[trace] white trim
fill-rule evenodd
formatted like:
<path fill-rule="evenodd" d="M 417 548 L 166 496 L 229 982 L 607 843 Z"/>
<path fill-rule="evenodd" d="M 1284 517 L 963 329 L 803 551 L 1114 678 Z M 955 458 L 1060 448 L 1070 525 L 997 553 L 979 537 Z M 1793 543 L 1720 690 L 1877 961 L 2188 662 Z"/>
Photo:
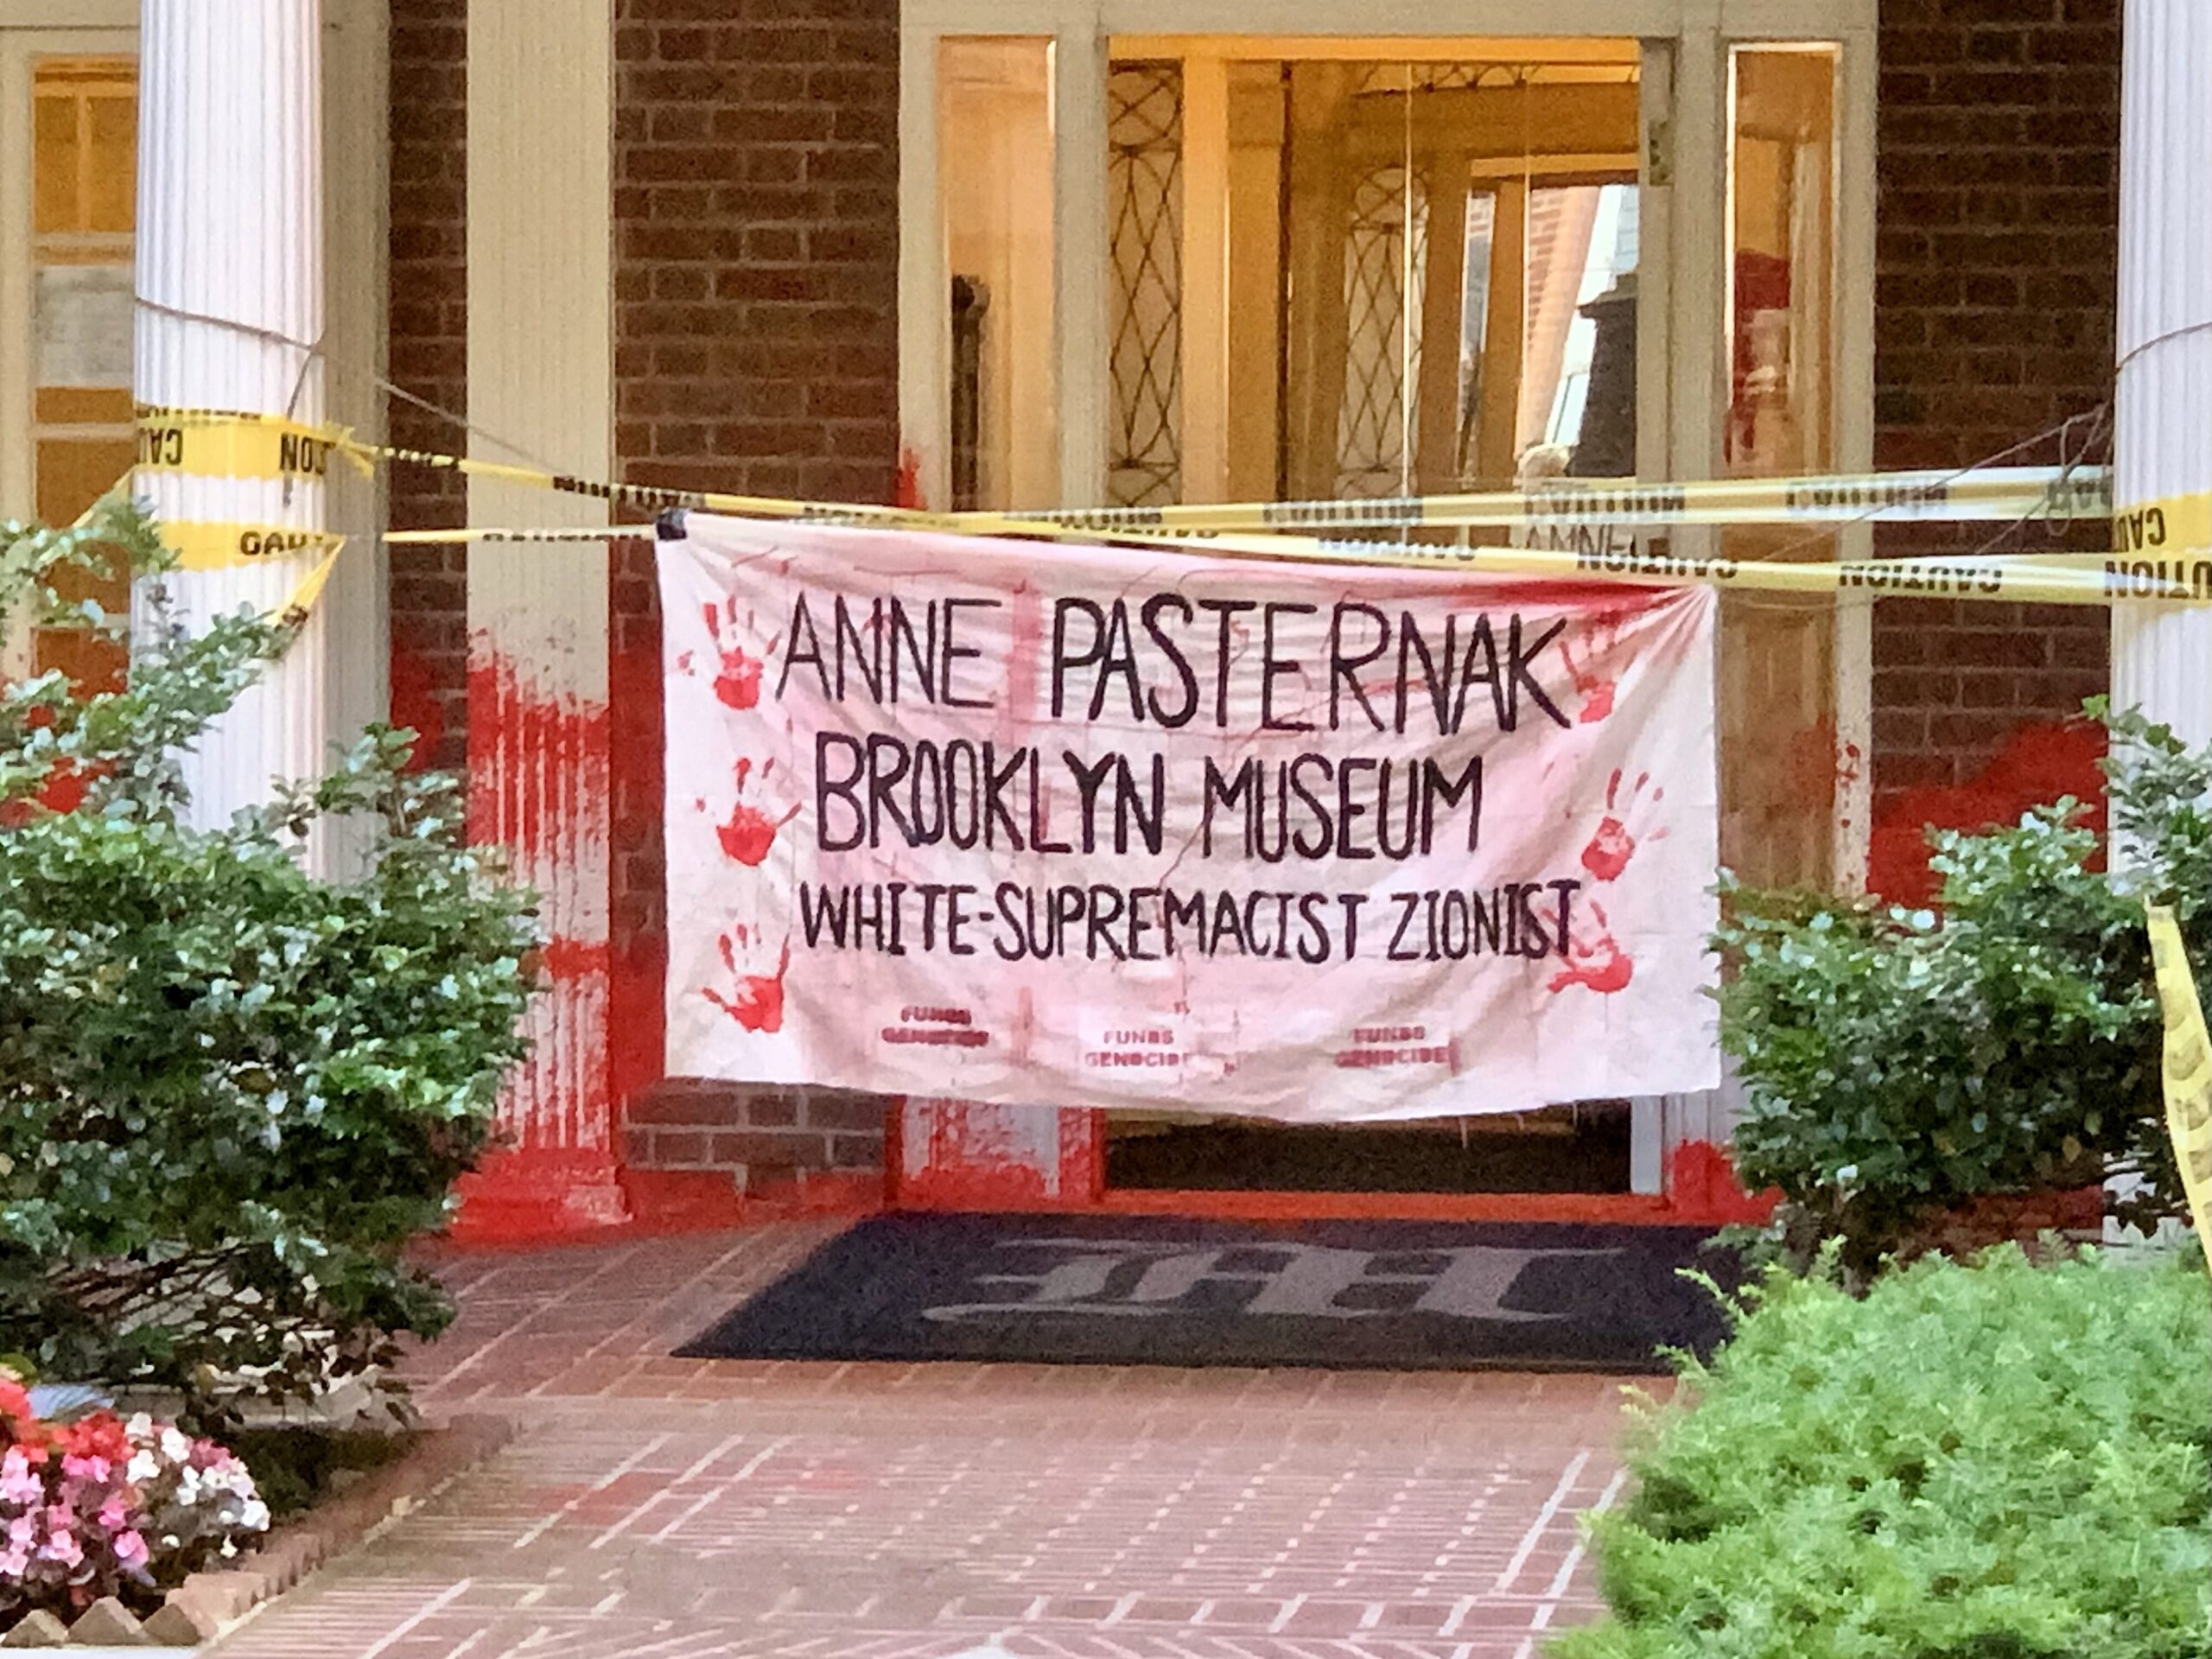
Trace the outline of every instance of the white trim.
<path fill-rule="evenodd" d="M 323 99 L 326 397 L 332 416 L 373 442 L 384 436 L 385 395 L 377 384 L 388 362 L 389 0 L 324 0 Z M 388 558 L 379 533 L 385 524 L 386 468 L 365 476 L 341 467 L 327 480 L 327 523 L 350 537 L 344 557 L 334 567 L 324 602 L 329 614 L 346 620 L 327 634 L 326 696 L 330 728 L 341 741 L 389 715 Z"/>
<path fill-rule="evenodd" d="M 1835 461 L 1839 469 L 1850 474 L 1871 470 L 1874 461 L 1877 48 L 1871 32 L 1844 38 L 1839 71 L 1835 232 L 1837 252 L 1834 302 Z M 1834 612 L 1832 653 L 1838 768 L 1832 822 L 1831 885 L 1841 892 L 1864 892 L 1871 853 L 1872 728 L 1872 599 L 1862 594 L 1838 595 Z M 1872 556 L 1872 527 L 1862 525 L 1845 530 L 1837 551 L 1847 560 Z"/>
<path fill-rule="evenodd" d="M 1106 501 L 1109 461 L 1110 381 L 1104 371 L 1109 352 L 1111 296 L 1105 276 L 1110 257 L 1109 176 L 1108 37 L 1077 3 L 1063 5 L 1065 20 L 1055 34 L 1053 60 L 1054 277 L 1060 457 L 1058 490 L 1063 502 L 1089 503 Z"/>
<path fill-rule="evenodd" d="M 916 29 L 902 30 L 900 52 L 899 277 L 899 410 L 902 442 L 915 461 L 922 499 L 934 508 L 950 507 L 950 272 L 938 190 L 939 34 Z"/>
<path fill-rule="evenodd" d="M 0 30 L 33 29 L 59 31 L 128 31 L 134 38 L 139 18 L 139 0 L 0 0 Z M 71 52 L 117 50 L 107 46 L 92 46 L 73 41 L 60 48 Z"/>

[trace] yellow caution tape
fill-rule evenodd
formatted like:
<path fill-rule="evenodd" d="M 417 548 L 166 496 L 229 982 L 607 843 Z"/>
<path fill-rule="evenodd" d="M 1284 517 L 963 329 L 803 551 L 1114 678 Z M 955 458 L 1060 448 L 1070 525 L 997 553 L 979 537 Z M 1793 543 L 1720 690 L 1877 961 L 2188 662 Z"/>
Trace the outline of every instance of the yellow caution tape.
<path fill-rule="evenodd" d="M 170 521 L 158 526 L 162 542 L 177 553 L 181 569 L 194 571 L 207 571 L 313 555 L 334 553 L 346 538 L 338 533 L 296 526 L 193 521 Z"/>
<path fill-rule="evenodd" d="M 326 588 L 342 547 L 333 547 L 295 589 L 277 614 L 279 620 L 287 626 L 296 627 L 304 624 Z"/>
<path fill-rule="evenodd" d="M 1045 525 L 1093 533 L 1546 526 L 1815 524 L 1908 520 L 2001 522 L 2020 518 L 2104 519 L 2111 513 L 2108 476 L 2103 470 L 2040 467 L 1656 483 L 1627 480 L 1554 480 L 1524 489 L 1365 499 L 977 512 L 936 512 L 654 486 L 590 479 L 528 466 L 362 442 L 339 426 L 304 429 L 281 418 L 208 410 L 142 410 L 142 425 L 163 433 L 238 427 L 266 434 L 290 430 L 321 435 L 343 453 L 591 498 L 652 512 L 684 506 L 754 518 L 820 519 L 907 528 L 1035 534 Z"/>
<path fill-rule="evenodd" d="M 373 463 L 352 445 L 349 429 L 303 423 L 283 416 L 232 415 L 219 422 L 142 405 L 137 411 L 137 469 L 142 472 L 188 474 L 200 476 L 247 479 L 317 480 L 326 477 L 332 456 L 343 454 L 365 472 Z"/>
<path fill-rule="evenodd" d="M 1527 527 L 1572 543 L 1594 527 L 1853 522 L 1929 517 L 1982 520 L 2104 518 L 2110 512 L 2107 474 L 2099 469 L 2037 467 L 1656 484 L 1623 480 L 1555 480 L 1528 490 L 1338 502 L 1268 503 L 1060 512 L 944 512 L 635 485 L 560 474 L 530 466 L 362 442 L 332 426 L 313 429 L 346 454 L 582 496 L 643 513 L 694 508 L 741 517 L 918 531 L 1090 541 L 1102 537 L 1235 557 L 1468 569 L 1478 573 L 1654 585 L 1696 584 L 1809 595 L 1923 596 L 2082 605 L 2212 603 L 2212 531 L 2154 559 L 2066 555 L 1800 563 L 1674 556 L 1659 546 L 1473 547 L 1332 539 L 1281 533 L 1289 525 L 1384 532 L 1414 528 Z M 474 529 L 387 532 L 390 543 L 560 542 L 645 533 L 643 529 Z M 297 423 L 219 410 L 148 410 L 166 427 L 283 430 Z M 240 543 L 220 557 L 253 557 Z"/>
<path fill-rule="evenodd" d="M 2133 559 L 2171 556 L 2171 550 L 2202 548 L 2212 544 L 2212 493 L 2199 493 L 2147 500 L 2114 508 L 2111 515 L 2113 553 Z"/>
<path fill-rule="evenodd" d="M 2029 560 L 1785 562 L 1678 556 L 1656 550 L 1624 547 L 1578 550 L 1343 540 L 1271 533 L 1226 534 L 1102 533 L 1049 524 L 1023 524 L 1015 529 L 1027 538 L 1089 542 L 1101 540 L 1226 558 L 1421 569 L 1447 568 L 1482 575 L 1530 576 L 1557 581 L 1616 582 L 1644 587 L 1696 585 L 1815 596 L 1929 597 L 2089 606 L 2134 603 L 2196 605 L 2212 603 L 2212 549 L 2167 563 L 2175 574 L 2161 577 L 2139 576 L 2110 559 L 2083 565 Z M 462 528 L 386 532 L 384 540 L 395 544 L 583 542 L 650 537 L 651 525 L 566 528 Z M 873 527 L 865 518 L 846 527 Z"/>
<path fill-rule="evenodd" d="M 2190 1209 L 2209 1257 L 2212 1259 L 2212 1044 L 2175 913 L 2170 907 L 2150 904 L 2145 908 L 2157 982 L 2164 1019 L 2163 1080 L 2168 1125 Z"/>
<path fill-rule="evenodd" d="M 2024 518 L 2103 518 L 2110 510 L 2106 474 L 2026 467 L 1966 473 L 1925 471 L 1866 475 L 1647 483 L 1629 480 L 1555 480 L 1523 489 L 1367 499 L 1043 511 L 961 516 L 1095 531 L 1503 527 L 1618 524 L 1656 528 L 1681 524 L 1738 525 L 1912 520 L 1989 521 Z"/>

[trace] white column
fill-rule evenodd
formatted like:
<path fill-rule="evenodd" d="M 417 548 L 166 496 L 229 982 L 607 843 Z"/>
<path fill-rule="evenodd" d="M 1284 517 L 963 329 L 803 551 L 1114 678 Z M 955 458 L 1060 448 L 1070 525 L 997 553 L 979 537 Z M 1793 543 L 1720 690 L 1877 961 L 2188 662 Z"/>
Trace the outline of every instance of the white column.
<path fill-rule="evenodd" d="M 2160 563 L 2212 559 L 2212 208 L 2203 188 L 2212 161 L 2212 10 L 2201 0 L 2126 0 L 2123 26 L 2123 102 L 2113 498 L 2115 526 L 2144 525 L 2125 537 L 2125 554 Z M 2111 697 L 2115 708 L 2139 708 L 2195 745 L 2212 741 L 2212 609 L 2147 607 L 2112 611 Z M 2131 1231 L 2107 1221 L 2107 1243 L 2132 1243 Z M 2109 1185 L 2123 1195 L 2135 1182 L 2120 1177 Z"/>
<path fill-rule="evenodd" d="M 2114 505 L 2116 523 L 2128 524 L 2135 509 L 2162 503 L 2143 545 L 2128 550 L 2152 560 L 2212 557 L 2212 205 L 2205 183 L 2212 175 L 2212 8 L 2200 0 L 2127 0 L 2125 15 Z M 2195 744 L 2212 741 L 2212 609 L 2145 607 L 2113 611 L 2112 696 L 2116 707 L 2139 706 Z"/>
<path fill-rule="evenodd" d="M 143 301 L 135 321 L 134 392 L 140 404 L 287 415 L 311 423 L 324 416 L 322 366 L 313 351 L 324 325 L 320 0 L 143 0 L 136 283 Z M 208 477 L 161 470 L 141 473 L 137 487 L 177 540 L 200 555 L 238 562 L 174 574 L 167 583 L 179 618 L 191 626 L 244 607 L 269 611 L 282 607 L 316 558 L 253 552 L 267 541 L 194 525 L 320 531 L 325 522 L 324 480 L 313 469 L 276 479 Z M 185 762 L 197 822 L 221 823 L 238 808 L 268 799 L 271 778 L 308 776 L 322 770 L 330 734 L 326 709 L 326 614 L 317 614 L 283 662 L 272 666 Z"/>
<path fill-rule="evenodd" d="M 469 822 L 473 838 L 504 846 L 518 878 L 540 893 L 549 987 L 528 1015 L 532 1054 L 508 1076 L 499 1125 L 513 1145 L 468 1187 L 462 1222 L 489 1232 L 581 1227 L 623 1219 L 625 1201 L 616 1179 L 608 1042 L 611 868 L 608 550 L 601 543 L 474 544 L 467 569 Z M 613 473 L 612 220 L 613 20 L 607 0 L 473 0 L 468 9 L 468 399 L 474 453 L 602 480 Z M 479 477 L 468 481 L 470 523 L 488 528 L 606 524 L 604 504 Z"/>

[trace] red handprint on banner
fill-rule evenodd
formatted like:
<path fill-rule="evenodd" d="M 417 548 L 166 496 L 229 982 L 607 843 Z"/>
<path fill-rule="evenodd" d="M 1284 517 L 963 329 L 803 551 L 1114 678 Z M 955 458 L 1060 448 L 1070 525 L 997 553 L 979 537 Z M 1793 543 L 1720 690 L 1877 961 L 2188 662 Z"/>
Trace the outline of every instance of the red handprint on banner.
<path fill-rule="evenodd" d="M 797 817 L 802 807 L 795 802 L 778 818 L 744 800 L 753 762 L 748 759 L 740 759 L 734 768 L 735 800 L 729 818 L 717 827 L 717 834 L 723 853 L 737 863 L 757 868 L 766 859 L 781 827 Z M 772 758 L 760 768 L 764 784 L 775 766 Z"/>
<path fill-rule="evenodd" d="M 1625 988 L 1632 979 L 1635 964 L 1612 935 L 1604 907 L 1593 902 L 1587 908 L 1598 931 L 1593 937 L 1578 928 L 1567 942 L 1567 961 L 1549 982 L 1548 990 L 1556 993 L 1577 985 L 1603 995 L 1611 995 Z"/>
<path fill-rule="evenodd" d="M 757 706 L 766 661 L 778 649 L 779 636 L 760 644 L 751 613 L 740 619 L 734 597 L 719 606 L 710 602 L 702 607 L 704 621 L 716 655 L 714 690 L 718 700 L 734 710 L 749 709 Z M 691 671 L 691 654 L 687 652 L 678 664 L 687 672 Z M 748 644 L 759 644 L 758 654 L 747 648 Z"/>
<path fill-rule="evenodd" d="M 728 997 L 711 986 L 703 988 L 702 995 L 747 1031 L 766 1033 L 780 1032 L 785 1009 L 785 982 L 791 959 L 791 946 L 786 938 L 773 975 L 746 975 L 739 973 L 735 948 L 729 935 L 719 937 L 717 944 L 723 963 L 735 979 L 735 988 Z"/>
<path fill-rule="evenodd" d="M 1563 635 L 1558 648 L 1577 693 L 1584 701 L 1576 718 L 1581 723 L 1593 723 L 1604 720 L 1612 712 L 1618 691 L 1617 680 L 1604 671 L 1618 645 L 1627 613 L 1616 611 L 1598 613 L 1583 633 L 1581 659 L 1578 664 L 1574 645 Z"/>
<path fill-rule="evenodd" d="M 1617 768 L 1611 775 L 1605 798 L 1605 814 L 1580 856 L 1582 866 L 1599 883 L 1617 880 L 1625 870 L 1640 842 L 1664 839 L 1669 832 L 1664 827 L 1644 831 L 1637 825 L 1664 797 L 1664 787 L 1653 788 L 1647 798 L 1644 792 L 1650 781 L 1649 773 L 1638 773 L 1624 803 L 1620 797 L 1624 772 Z"/>

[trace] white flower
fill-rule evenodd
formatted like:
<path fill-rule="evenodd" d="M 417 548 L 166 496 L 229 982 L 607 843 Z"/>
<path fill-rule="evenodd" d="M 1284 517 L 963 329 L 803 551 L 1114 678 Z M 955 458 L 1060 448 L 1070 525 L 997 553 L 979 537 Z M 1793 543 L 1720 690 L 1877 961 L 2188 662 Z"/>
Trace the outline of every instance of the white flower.
<path fill-rule="evenodd" d="M 126 1465 L 126 1478 L 134 1484 L 143 1485 L 156 1478 L 160 1472 L 162 1465 L 159 1459 L 150 1450 L 142 1449 L 134 1452 Z"/>
<path fill-rule="evenodd" d="M 160 1435 L 160 1447 L 163 1455 L 174 1462 L 184 1463 L 190 1456 L 191 1442 L 188 1437 L 173 1426 L 164 1426 Z"/>

